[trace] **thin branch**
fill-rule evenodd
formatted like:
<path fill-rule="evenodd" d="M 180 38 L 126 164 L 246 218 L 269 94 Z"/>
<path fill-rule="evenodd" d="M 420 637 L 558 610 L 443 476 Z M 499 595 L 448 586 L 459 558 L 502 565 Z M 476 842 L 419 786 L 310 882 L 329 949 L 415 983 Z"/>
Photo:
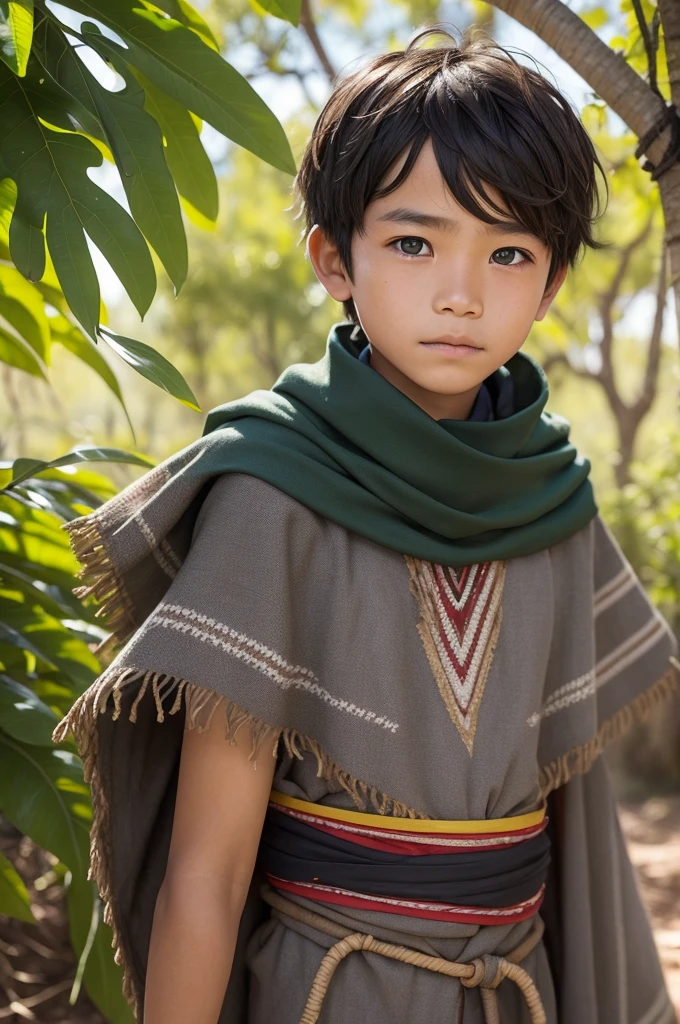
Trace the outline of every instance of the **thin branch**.
<path fill-rule="evenodd" d="M 647 58 L 649 81 L 650 87 L 661 99 L 665 100 L 657 85 L 657 61 L 658 39 L 658 23 L 653 22 L 651 32 L 646 20 L 642 7 L 641 0 L 632 0 L 634 10 L 640 31 Z M 655 14 L 655 20 L 658 14 L 658 10 Z"/>
<path fill-rule="evenodd" d="M 573 11 L 561 0 L 491 0 L 492 5 L 532 31 L 549 46 L 585 80 L 599 97 L 607 103 L 639 138 L 653 128 L 664 113 L 665 105 L 662 99 L 651 90 L 648 83 L 630 66 L 621 55 L 613 50 Z M 670 128 L 666 127 L 651 143 L 645 154 L 654 164 L 664 154 L 670 138 Z M 671 9 L 677 6 L 677 0 L 662 0 Z M 666 22 L 661 0 L 658 0 L 665 32 Z"/>
<path fill-rule="evenodd" d="M 649 410 L 656 396 L 661 355 L 661 341 L 663 328 L 666 298 L 668 287 L 667 262 L 667 247 L 662 243 L 661 256 L 656 297 L 656 305 L 655 314 L 650 335 L 643 386 L 639 397 L 634 406 L 635 413 L 641 421 Z"/>
<path fill-rule="evenodd" d="M 644 242 L 652 230 L 653 218 L 649 217 L 640 232 L 621 249 L 619 263 L 610 285 L 600 297 L 599 307 L 602 330 L 601 350 L 602 364 L 599 378 L 604 388 L 613 410 L 622 408 L 623 403 L 615 384 L 613 369 L 613 349 L 614 335 L 612 310 L 618 297 L 634 251 Z"/>
<path fill-rule="evenodd" d="M 575 376 L 585 379 L 597 381 L 598 375 L 589 371 L 576 366 L 570 361 L 566 353 L 562 352 L 552 352 L 541 360 L 541 364 L 546 374 L 556 365 L 563 365 Z"/>
<path fill-rule="evenodd" d="M 319 37 L 316 27 L 311 6 L 311 0 L 302 0 L 300 18 L 300 24 L 303 28 L 313 48 L 325 74 L 331 86 L 336 78 L 336 72 L 329 58 Z"/>

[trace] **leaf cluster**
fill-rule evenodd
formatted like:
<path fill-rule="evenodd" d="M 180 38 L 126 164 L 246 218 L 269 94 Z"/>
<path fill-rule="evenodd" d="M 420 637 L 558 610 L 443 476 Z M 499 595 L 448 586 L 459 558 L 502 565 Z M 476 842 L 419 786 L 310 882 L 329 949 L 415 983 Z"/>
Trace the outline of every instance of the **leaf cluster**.
<path fill-rule="evenodd" d="M 107 326 L 91 246 L 101 251 L 143 319 L 157 289 L 156 263 L 164 267 L 177 295 L 187 277 L 188 259 L 183 213 L 204 225 L 216 222 L 219 196 L 214 169 L 200 137 L 203 122 L 280 170 L 293 174 L 296 168 L 284 129 L 250 84 L 221 55 L 214 35 L 201 15 L 185 0 L 72 0 L 56 9 L 45 0 L 1 0 L 0 15 L 0 361 L 34 375 L 45 376 L 51 343 L 56 340 L 97 371 L 122 404 L 123 396 L 113 371 L 96 347 L 100 340 L 133 368 L 190 407 L 198 408 L 192 391 L 174 367 L 152 347 L 117 334 Z M 94 172 L 106 159 L 116 168 L 124 191 L 127 209 L 97 183 Z"/>
<path fill-rule="evenodd" d="M 86 466 L 94 461 L 123 461 L 149 467 L 148 458 L 115 450 L 82 448 L 50 464 L 28 459 L 0 465 L 0 762 L 0 810 L 5 817 L 55 858 L 54 883 L 66 882 L 71 941 L 80 961 L 70 1000 L 74 1001 L 84 980 L 91 997 L 109 1019 L 124 1024 L 133 1021 L 130 1009 L 122 996 L 120 969 L 111 956 L 111 929 L 101 921 L 101 905 L 94 883 L 88 881 L 89 833 L 92 817 L 89 787 L 83 778 L 83 766 L 72 740 L 55 747 L 51 735 L 57 723 L 102 668 L 94 649 L 106 638 L 95 611 L 72 594 L 77 566 L 62 525 L 96 508 L 116 492 L 108 480 Z M 33 919 L 27 887 L 7 859 L 0 856 L 0 912 L 30 923 Z"/>

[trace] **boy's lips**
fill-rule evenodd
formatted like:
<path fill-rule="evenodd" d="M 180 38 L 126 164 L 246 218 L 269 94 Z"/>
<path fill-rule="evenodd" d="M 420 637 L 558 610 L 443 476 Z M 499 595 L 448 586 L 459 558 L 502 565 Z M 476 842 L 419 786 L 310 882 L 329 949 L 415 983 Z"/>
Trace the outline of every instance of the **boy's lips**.
<path fill-rule="evenodd" d="M 454 335 L 447 335 L 440 338 L 434 339 L 430 341 L 423 341 L 419 343 L 438 352 L 454 356 L 472 355 L 477 352 L 482 351 L 481 347 L 475 343 L 471 339 L 464 335 L 452 336 Z"/>

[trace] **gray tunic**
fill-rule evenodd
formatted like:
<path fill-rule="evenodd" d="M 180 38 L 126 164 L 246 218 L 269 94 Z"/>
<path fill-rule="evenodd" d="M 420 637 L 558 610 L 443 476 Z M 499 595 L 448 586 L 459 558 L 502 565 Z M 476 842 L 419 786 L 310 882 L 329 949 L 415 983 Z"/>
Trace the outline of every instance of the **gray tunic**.
<path fill-rule="evenodd" d="M 677 643 L 599 515 L 571 537 L 535 554 L 451 570 L 385 548 L 325 519 L 263 480 L 237 472 L 217 477 L 201 507 L 189 543 L 154 542 L 155 523 L 143 502 L 167 480 L 154 470 L 83 529 L 83 552 L 130 622 L 141 623 L 101 677 L 84 693 L 55 731 L 56 741 L 73 731 L 93 790 L 92 867 L 124 973 L 124 990 L 141 1021 L 147 956 L 154 908 L 167 863 L 183 728 L 203 728 L 212 712 L 223 714 L 227 739 L 247 720 L 254 736 L 253 757 L 274 739 L 279 745 L 275 787 L 287 794 L 335 807 L 448 820 L 502 818 L 534 811 L 547 799 L 553 860 L 542 909 L 546 935 L 522 964 L 537 986 L 549 1024 L 663 1024 L 674 1021 L 652 934 L 622 837 L 602 749 L 678 687 Z M 243 915 L 238 948 L 219 1024 L 298 1024 L 312 980 L 333 937 L 267 908 L 255 880 Z M 354 1024 L 359 1020 L 398 1024 L 483 1024 L 481 993 L 447 977 L 368 952 L 354 952 L 340 963 L 324 1002 L 319 1024 Z M 505 955 L 527 936 L 533 922 L 479 926 L 362 911 L 288 897 L 338 925 L 446 959 L 468 962 L 482 954 Z M 117 580 L 98 539 L 115 514 L 138 526 L 137 544 L 150 546 L 134 608 Z M 530 1018 L 518 987 L 506 978 L 497 989 L 502 1024 L 525 1024 Z"/>

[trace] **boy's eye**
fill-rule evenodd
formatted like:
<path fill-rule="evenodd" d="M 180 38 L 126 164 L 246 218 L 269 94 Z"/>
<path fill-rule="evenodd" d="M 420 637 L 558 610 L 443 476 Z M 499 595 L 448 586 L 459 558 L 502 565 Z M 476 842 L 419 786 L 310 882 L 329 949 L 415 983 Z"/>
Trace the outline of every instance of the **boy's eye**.
<path fill-rule="evenodd" d="M 400 247 L 400 250 L 403 254 L 411 256 L 417 256 L 422 254 L 422 247 L 429 244 L 422 239 L 417 237 L 408 236 L 404 238 L 398 239 L 395 244 Z"/>
<path fill-rule="evenodd" d="M 507 247 L 495 251 L 493 255 L 494 257 L 501 253 L 501 265 L 508 266 L 518 266 L 525 262 L 531 262 L 528 256 L 523 251 L 513 247 Z M 518 254 L 522 256 L 522 259 L 518 261 L 513 261 L 513 254 Z"/>

